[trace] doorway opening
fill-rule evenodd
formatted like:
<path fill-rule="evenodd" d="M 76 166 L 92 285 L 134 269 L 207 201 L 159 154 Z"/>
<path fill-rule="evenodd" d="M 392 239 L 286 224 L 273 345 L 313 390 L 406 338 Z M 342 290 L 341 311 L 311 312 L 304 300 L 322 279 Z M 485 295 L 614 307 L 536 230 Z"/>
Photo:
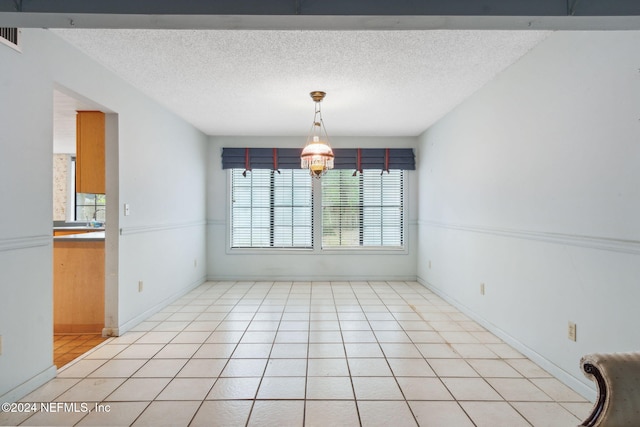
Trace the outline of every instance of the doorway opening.
<path fill-rule="evenodd" d="M 113 134 L 108 141 L 105 122 L 110 111 L 64 88 L 58 86 L 54 89 L 53 150 L 53 308 L 54 315 L 53 358 L 55 366 L 60 368 L 108 339 L 103 336 L 106 329 L 107 294 L 117 292 L 117 288 L 106 286 L 107 247 L 117 251 L 117 245 L 106 246 L 108 231 L 113 214 L 108 208 L 109 193 L 106 179 L 108 144 L 113 144 Z M 114 224 L 117 229 L 117 217 Z"/>

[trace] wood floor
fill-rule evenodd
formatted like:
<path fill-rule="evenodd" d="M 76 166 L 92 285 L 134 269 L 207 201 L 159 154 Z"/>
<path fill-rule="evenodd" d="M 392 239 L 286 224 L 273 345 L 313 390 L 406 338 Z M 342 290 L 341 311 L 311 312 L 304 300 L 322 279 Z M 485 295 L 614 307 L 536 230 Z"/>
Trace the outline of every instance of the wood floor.
<path fill-rule="evenodd" d="M 54 364 L 57 368 L 61 368 L 68 363 L 87 352 L 107 339 L 98 334 L 84 334 L 80 335 L 76 334 L 56 334 L 54 337 Z"/>

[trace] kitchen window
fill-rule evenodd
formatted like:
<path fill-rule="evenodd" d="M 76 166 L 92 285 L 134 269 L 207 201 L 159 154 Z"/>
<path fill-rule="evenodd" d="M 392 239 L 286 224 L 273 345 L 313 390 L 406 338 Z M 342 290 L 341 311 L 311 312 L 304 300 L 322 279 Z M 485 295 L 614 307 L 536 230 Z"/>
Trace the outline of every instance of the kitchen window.
<path fill-rule="evenodd" d="M 75 189 L 76 157 L 71 157 L 71 171 L 69 178 L 72 207 L 73 216 L 73 220 L 77 222 L 88 223 L 95 222 L 103 224 L 106 222 L 106 194 L 80 193 L 76 193 Z"/>
<path fill-rule="evenodd" d="M 104 224 L 106 216 L 106 196 L 103 194 L 81 193 L 75 193 L 75 205 L 76 221 L 89 223 L 93 221 Z"/>

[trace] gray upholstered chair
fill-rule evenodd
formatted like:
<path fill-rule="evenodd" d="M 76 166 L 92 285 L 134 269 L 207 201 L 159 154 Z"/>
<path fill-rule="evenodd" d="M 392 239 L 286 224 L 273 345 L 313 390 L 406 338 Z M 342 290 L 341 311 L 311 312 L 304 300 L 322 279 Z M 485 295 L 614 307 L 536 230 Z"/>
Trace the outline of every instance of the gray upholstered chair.
<path fill-rule="evenodd" d="M 587 427 L 640 427 L 640 353 L 612 353 L 610 354 L 590 354 L 581 358 L 581 367 L 586 377 L 596 382 L 598 390 L 598 397 L 591 413 L 581 425 Z"/>

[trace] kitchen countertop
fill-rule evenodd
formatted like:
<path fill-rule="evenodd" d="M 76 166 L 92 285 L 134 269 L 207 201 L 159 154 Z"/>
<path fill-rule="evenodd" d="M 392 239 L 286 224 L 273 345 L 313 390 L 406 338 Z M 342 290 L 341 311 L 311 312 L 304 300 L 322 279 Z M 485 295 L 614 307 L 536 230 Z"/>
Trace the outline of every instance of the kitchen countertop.
<path fill-rule="evenodd" d="M 55 226 L 54 225 L 53 230 L 78 230 L 80 231 L 89 230 L 104 231 L 104 227 L 93 227 L 89 225 L 75 225 L 73 226 Z"/>
<path fill-rule="evenodd" d="M 85 233 L 62 235 L 53 237 L 54 241 L 100 241 L 104 241 L 105 237 L 105 233 L 104 229 L 100 231 L 89 232 Z M 85 229 L 92 229 L 89 227 L 85 227 Z M 68 229 L 72 227 L 62 227 Z"/>

